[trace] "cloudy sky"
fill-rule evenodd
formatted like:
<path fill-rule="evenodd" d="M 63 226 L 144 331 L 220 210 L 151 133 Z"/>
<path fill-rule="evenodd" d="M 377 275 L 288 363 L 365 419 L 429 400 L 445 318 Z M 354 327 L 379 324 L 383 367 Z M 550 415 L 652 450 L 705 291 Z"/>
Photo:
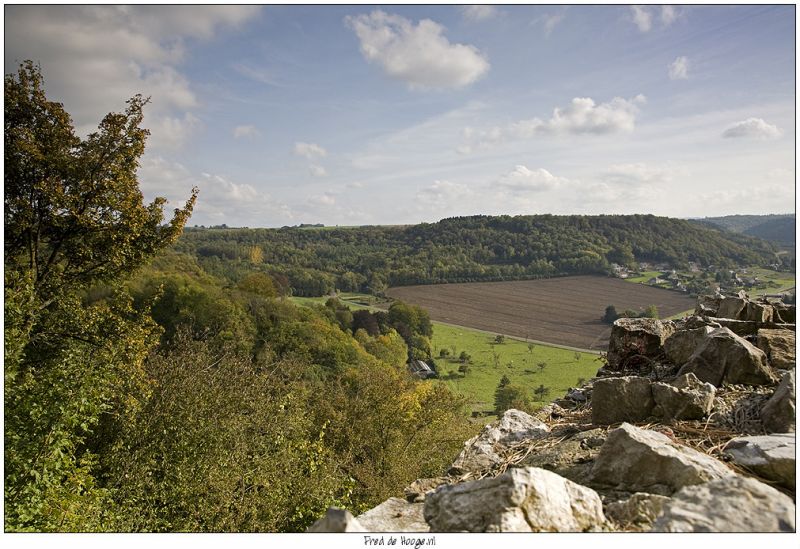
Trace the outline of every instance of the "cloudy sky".
<path fill-rule="evenodd" d="M 139 92 L 152 98 L 144 123 L 153 132 L 139 173 L 146 197 L 165 196 L 177 204 L 196 184 L 201 194 L 191 224 L 266 227 L 311 223 L 338 225 L 414 223 L 458 215 L 487 214 L 649 213 L 681 217 L 795 211 L 795 6 L 288 6 L 258 6 L 5 6 L 5 72 L 14 72 L 20 60 L 33 59 L 41 64 L 49 97 L 64 103 L 80 133 L 89 133 L 105 113 L 124 109 L 126 99 Z"/>

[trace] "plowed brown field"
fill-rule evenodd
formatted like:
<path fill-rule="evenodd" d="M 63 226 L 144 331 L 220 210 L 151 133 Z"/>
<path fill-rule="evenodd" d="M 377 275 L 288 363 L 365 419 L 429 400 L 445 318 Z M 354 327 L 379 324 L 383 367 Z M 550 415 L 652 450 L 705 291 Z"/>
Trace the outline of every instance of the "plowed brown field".
<path fill-rule="evenodd" d="M 446 284 L 390 288 L 386 293 L 390 297 L 421 306 L 427 310 L 433 320 L 544 342 L 585 349 L 602 350 L 607 349 L 610 327 L 601 320 L 607 306 L 614 305 L 619 312 L 628 309 L 639 311 L 652 304 L 657 306 L 661 318 L 694 308 L 695 300 L 682 293 L 626 282 L 620 279 L 597 276 L 572 276 L 559 278 L 525 281 Z"/>

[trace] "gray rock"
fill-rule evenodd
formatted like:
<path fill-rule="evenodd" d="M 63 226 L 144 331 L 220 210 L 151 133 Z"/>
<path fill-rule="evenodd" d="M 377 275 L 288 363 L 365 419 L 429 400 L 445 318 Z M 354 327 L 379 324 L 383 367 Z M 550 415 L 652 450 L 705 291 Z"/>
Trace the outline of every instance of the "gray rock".
<path fill-rule="evenodd" d="M 710 326 L 704 326 L 699 328 L 678 331 L 665 340 L 664 349 L 666 355 L 669 361 L 676 365 L 680 366 L 686 363 L 699 346 L 714 329 Z"/>
<path fill-rule="evenodd" d="M 779 303 L 773 304 L 775 311 L 775 316 L 774 320 L 777 322 L 789 323 L 794 324 L 796 321 L 796 312 L 795 305 L 789 305 L 781 302 Z"/>
<path fill-rule="evenodd" d="M 761 410 L 761 420 L 767 432 L 780 433 L 794 432 L 796 428 L 796 398 L 795 371 L 793 370 L 784 375 L 780 383 L 771 397 L 764 405 Z"/>
<path fill-rule="evenodd" d="M 677 493 L 665 504 L 663 513 L 656 519 L 652 531 L 659 532 L 795 532 L 795 506 L 790 497 L 754 479 L 736 476 L 684 488 Z"/>
<path fill-rule="evenodd" d="M 423 517 L 423 503 L 410 503 L 403 499 L 397 498 L 390 498 L 376 507 L 355 518 L 359 524 L 369 532 L 427 532 L 431 530 Z"/>
<path fill-rule="evenodd" d="M 404 489 L 404 494 L 408 502 L 416 503 L 424 501 L 427 494 L 433 491 L 439 486 L 444 484 L 448 484 L 448 479 L 444 477 L 437 477 L 433 478 L 417 479 Z"/>
<path fill-rule="evenodd" d="M 548 470 L 579 484 L 583 484 L 588 480 L 592 462 L 599 452 L 599 449 L 605 441 L 605 431 L 600 428 L 579 433 L 567 439 L 532 453 L 519 463 L 519 466 L 530 466 Z"/>
<path fill-rule="evenodd" d="M 505 412 L 502 418 L 485 426 L 481 433 L 466 442 L 462 451 L 451 466 L 450 473 L 455 474 L 462 474 L 469 471 L 477 472 L 490 468 L 501 461 L 500 453 L 503 448 L 525 439 L 537 438 L 550 432 L 548 426 L 526 413 L 515 409 L 510 409 Z"/>
<path fill-rule="evenodd" d="M 722 300 L 722 297 L 718 295 L 702 295 L 698 296 L 696 310 L 697 315 L 716 317 Z"/>
<path fill-rule="evenodd" d="M 631 376 L 599 379 L 595 381 L 592 394 L 592 420 L 594 424 L 602 425 L 616 423 L 624 421 L 642 421 L 651 416 L 655 405 L 651 390 L 651 381 L 647 378 Z"/>
<path fill-rule="evenodd" d="M 606 517 L 625 527 L 632 527 L 635 529 L 640 530 L 651 526 L 656 517 L 661 514 L 665 504 L 670 499 L 669 497 L 639 492 L 634 494 L 626 500 L 608 504 L 605 508 L 605 513 Z"/>
<path fill-rule="evenodd" d="M 772 370 L 768 365 L 765 353 L 726 328 L 718 328 L 711 332 L 700 345 L 684 366 L 679 370 L 679 375 L 694 373 L 700 380 L 718 387 L 724 383 L 733 384 L 761 385 L 774 383 L 778 380 Z"/>
<path fill-rule="evenodd" d="M 773 306 L 767 303 L 748 302 L 743 313 L 743 317 L 742 320 L 753 321 L 759 323 L 772 322 L 773 320 L 774 311 Z"/>
<path fill-rule="evenodd" d="M 748 302 L 746 299 L 739 297 L 726 297 L 721 300 L 716 316 L 719 318 L 723 318 L 739 320 L 744 320 L 744 318 L 740 318 L 742 315 Z"/>
<path fill-rule="evenodd" d="M 774 481 L 781 485 L 794 491 L 796 483 L 795 470 L 795 438 L 794 434 L 785 433 L 762 436 L 755 436 L 741 437 L 730 440 L 723 450 L 736 464 L 745 468 L 765 479 Z"/>
<path fill-rule="evenodd" d="M 623 423 L 620 427 L 610 432 L 607 439 L 593 465 L 591 476 L 594 483 L 613 487 L 620 490 L 637 491 L 668 495 L 688 485 L 700 484 L 714 479 L 733 476 L 733 472 L 721 462 L 707 455 L 674 442 L 662 434 Z"/>
<path fill-rule="evenodd" d="M 592 490 L 563 478 L 552 472 L 532 467 L 512 469 L 497 477 L 454 485 L 440 487 L 426 498 L 424 516 L 433 532 L 576 532 L 601 529 L 605 523 L 600 497 Z"/>
<path fill-rule="evenodd" d="M 732 332 L 741 337 L 746 337 L 755 335 L 761 326 L 757 323 L 752 321 L 738 320 L 717 318 L 719 319 L 715 319 L 716 323 L 720 325 L 720 327 L 725 327 L 731 330 Z"/>
<path fill-rule="evenodd" d="M 790 330 L 772 329 L 760 329 L 758 332 L 757 345 L 765 353 L 770 364 L 774 368 L 787 370 L 796 368 L 796 333 Z"/>
<path fill-rule="evenodd" d="M 322 533 L 362 532 L 367 531 L 353 516 L 349 511 L 335 508 L 329 508 L 324 517 L 318 520 L 308 528 L 307 532 Z"/>
<path fill-rule="evenodd" d="M 622 318 L 615 321 L 612 328 L 608 350 L 607 359 L 609 367 L 613 372 L 625 369 L 627 360 L 638 355 L 651 358 L 659 357 L 663 352 L 662 347 L 665 341 L 674 331 L 673 325 L 669 322 L 646 318 Z"/>
<path fill-rule="evenodd" d="M 687 420 L 704 418 L 710 412 L 713 407 L 716 390 L 712 384 L 700 382 L 694 374 L 689 373 L 679 377 L 670 384 L 657 382 L 651 385 L 653 397 L 655 404 L 653 414 L 664 419 Z"/>

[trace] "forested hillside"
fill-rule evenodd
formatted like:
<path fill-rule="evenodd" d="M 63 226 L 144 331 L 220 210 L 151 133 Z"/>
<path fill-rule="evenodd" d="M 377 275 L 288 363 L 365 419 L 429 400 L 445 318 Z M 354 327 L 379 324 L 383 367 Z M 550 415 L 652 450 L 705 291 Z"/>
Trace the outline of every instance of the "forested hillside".
<path fill-rule="evenodd" d="M 188 229 L 176 245 L 176 249 L 196 256 L 205 270 L 234 281 L 256 262 L 273 274 L 286 279 L 296 295 L 322 295 L 332 290 L 381 292 L 388 286 L 456 282 L 508 280 L 609 272 L 611 263 L 629 265 L 643 261 L 667 263 L 677 268 L 685 267 L 690 261 L 703 265 L 727 266 L 762 265 L 773 262 L 776 248 L 764 241 L 680 220 L 649 215 L 601 216 L 481 216 L 449 218 L 437 223 L 398 227 L 243 229 Z"/>
<path fill-rule="evenodd" d="M 759 238 L 773 242 L 779 246 L 793 249 L 795 245 L 795 234 L 796 225 L 794 214 L 784 214 L 780 215 L 737 215 L 699 219 L 694 222 L 720 227 L 729 231 Z"/>

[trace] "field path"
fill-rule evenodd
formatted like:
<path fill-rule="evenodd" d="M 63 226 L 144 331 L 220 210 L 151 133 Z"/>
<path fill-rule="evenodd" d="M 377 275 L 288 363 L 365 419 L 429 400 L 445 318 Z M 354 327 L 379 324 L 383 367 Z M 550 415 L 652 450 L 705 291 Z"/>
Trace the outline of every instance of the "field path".
<path fill-rule="evenodd" d="M 600 276 L 573 276 L 538 280 L 427 285 L 390 288 L 386 293 L 389 297 L 421 306 L 427 310 L 433 320 L 532 340 L 597 351 L 607 349 L 610 327 L 600 321 L 608 305 L 614 305 L 619 312 L 628 309 L 639 311 L 652 304 L 657 307 L 661 317 L 667 317 L 694 307 L 695 300 L 682 293 L 626 282 L 620 279 Z"/>

